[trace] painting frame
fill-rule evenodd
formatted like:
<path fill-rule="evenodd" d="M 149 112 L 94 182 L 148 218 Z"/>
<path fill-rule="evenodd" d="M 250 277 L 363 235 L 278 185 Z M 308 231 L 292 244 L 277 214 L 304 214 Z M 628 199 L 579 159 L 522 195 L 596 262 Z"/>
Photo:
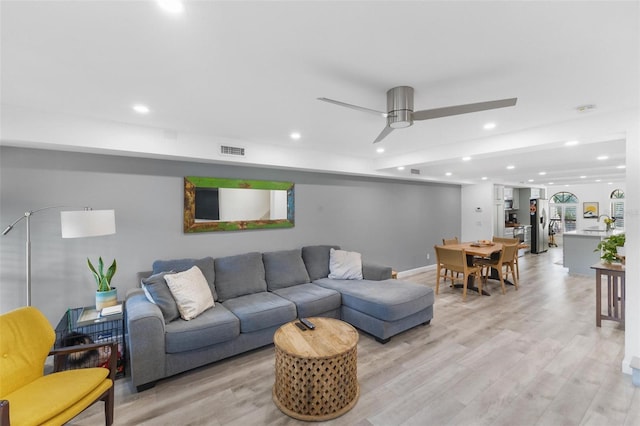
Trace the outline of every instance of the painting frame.
<path fill-rule="evenodd" d="M 597 219 L 599 215 L 599 203 L 597 202 L 583 202 L 583 218 L 586 219 Z"/>

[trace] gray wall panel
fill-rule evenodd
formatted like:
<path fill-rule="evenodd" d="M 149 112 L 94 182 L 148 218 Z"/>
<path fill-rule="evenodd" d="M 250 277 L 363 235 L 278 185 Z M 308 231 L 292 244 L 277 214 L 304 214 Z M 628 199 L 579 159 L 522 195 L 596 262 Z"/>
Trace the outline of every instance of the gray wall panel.
<path fill-rule="evenodd" d="M 365 260 L 389 265 L 400 271 L 435 263 L 433 247 L 444 236 L 460 235 L 460 190 L 458 186 L 259 168 L 39 150 L 0 146 L 0 226 L 5 227 L 25 211 L 51 205 L 91 206 L 95 209 L 112 208 L 116 210 L 117 235 L 80 239 L 60 239 L 59 209 L 41 212 L 32 217 L 32 260 L 33 304 L 43 310 L 54 324 L 68 307 L 94 304 L 94 286 L 84 258 L 102 256 L 108 262 L 115 257 L 120 265 L 114 281 L 122 298 L 128 289 L 137 285 L 135 275 L 137 271 L 150 269 L 152 261 L 159 258 L 222 256 L 252 251 L 266 251 L 293 248 L 311 244 L 337 244 L 346 249 L 362 252 Z M 183 180 L 185 175 L 295 181 L 296 225 L 293 229 L 184 234 L 182 230 Z M 25 225 L 21 223 L 0 240 L 0 311 L 4 312 L 24 304 L 25 260 Z"/>

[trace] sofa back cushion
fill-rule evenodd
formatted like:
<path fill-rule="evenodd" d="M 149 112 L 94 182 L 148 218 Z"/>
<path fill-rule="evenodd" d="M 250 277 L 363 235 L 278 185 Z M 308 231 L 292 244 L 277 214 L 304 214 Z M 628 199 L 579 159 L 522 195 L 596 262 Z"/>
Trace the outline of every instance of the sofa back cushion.
<path fill-rule="evenodd" d="M 207 257 L 200 259 L 186 258 L 182 259 L 166 260 L 156 260 L 152 266 L 154 275 L 163 272 L 167 272 L 171 271 L 175 273 L 189 270 L 194 266 L 198 266 L 205 278 L 211 291 L 213 297 L 217 302 L 218 298 L 215 283 L 214 261 L 212 257 Z"/>
<path fill-rule="evenodd" d="M 265 278 L 265 271 L 261 253 L 255 252 L 215 259 L 215 285 L 218 295 L 218 300 L 221 302 L 237 297 L 264 291 L 267 291 L 267 286 Z"/>
<path fill-rule="evenodd" d="M 312 281 L 323 278 L 326 278 L 329 274 L 330 249 L 340 249 L 340 246 L 322 245 L 317 245 L 315 246 L 307 246 L 302 248 L 302 257 L 311 280 Z"/>
<path fill-rule="evenodd" d="M 295 250 L 277 251 L 263 253 L 263 258 L 267 287 L 270 291 L 295 285 L 309 283 L 310 278 L 302 258 L 301 249 L 293 249 Z"/>

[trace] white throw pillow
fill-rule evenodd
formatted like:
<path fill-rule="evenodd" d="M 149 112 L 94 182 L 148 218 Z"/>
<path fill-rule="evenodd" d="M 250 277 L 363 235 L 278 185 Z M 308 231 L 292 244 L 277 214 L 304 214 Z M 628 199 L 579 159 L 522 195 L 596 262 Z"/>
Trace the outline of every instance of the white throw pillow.
<path fill-rule="evenodd" d="M 357 252 L 352 252 L 341 250 L 330 249 L 330 271 L 328 278 L 334 279 L 357 280 L 363 280 L 361 254 Z"/>
<path fill-rule="evenodd" d="M 185 320 L 190 320 L 196 317 L 201 313 L 214 306 L 213 296 L 206 280 L 202 272 L 196 265 L 189 269 L 189 270 L 173 274 L 166 274 L 164 278 L 176 302 L 181 317 Z"/>

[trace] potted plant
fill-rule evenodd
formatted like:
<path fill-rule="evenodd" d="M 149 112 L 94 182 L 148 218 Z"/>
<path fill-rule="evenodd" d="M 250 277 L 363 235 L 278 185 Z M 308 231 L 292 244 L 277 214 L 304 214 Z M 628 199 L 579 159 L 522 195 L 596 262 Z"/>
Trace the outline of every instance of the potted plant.
<path fill-rule="evenodd" d="M 96 269 L 89 258 L 87 258 L 88 267 L 92 273 L 97 285 L 96 296 L 96 310 L 100 310 L 105 307 L 117 305 L 117 292 L 116 288 L 111 286 L 111 281 L 116 271 L 117 267 L 115 258 L 105 273 L 103 259 L 99 257 L 98 262 L 98 266 Z"/>
<path fill-rule="evenodd" d="M 597 248 L 593 251 L 601 251 L 601 259 L 606 263 L 611 263 L 617 259 L 618 248 L 625 246 L 625 233 L 620 234 L 612 235 L 604 239 L 599 242 Z"/>

